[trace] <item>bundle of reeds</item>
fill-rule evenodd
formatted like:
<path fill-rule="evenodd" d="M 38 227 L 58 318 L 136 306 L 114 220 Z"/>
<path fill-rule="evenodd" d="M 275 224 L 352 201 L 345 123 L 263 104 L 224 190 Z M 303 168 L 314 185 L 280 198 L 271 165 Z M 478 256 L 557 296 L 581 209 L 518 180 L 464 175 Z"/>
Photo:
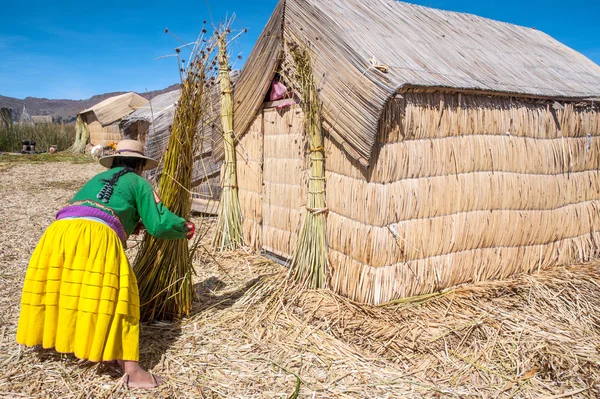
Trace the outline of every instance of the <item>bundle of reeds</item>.
<path fill-rule="evenodd" d="M 75 141 L 70 150 L 74 153 L 84 153 L 87 142 L 90 137 L 90 132 L 87 124 L 79 114 L 77 117 L 75 128 Z"/>
<path fill-rule="evenodd" d="M 207 109 L 209 99 L 207 85 L 208 77 L 213 69 L 209 56 L 212 50 L 210 42 L 201 37 L 197 41 L 187 65 L 181 67 L 182 78 L 181 95 L 176 109 L 159 185 L 159 194 L 165 206 L 173 212 L 187 220 L 190 216 L 193 157 L 196 151 L 196 135 L 197 127 L 202 121 Z M 194 296 L 192 282 L 193 266 L 187 240 L 162 240 L 146 235 L 143 240 L 134 267 L 139 286 L 142 320 L 169 320 L 189 314 Z"/>
<path fill-rule="evenodd" d="M 297 282 L 310 289 L 324 288 L 327 284 L 328 270 L 328 253 L 327 230 L 326 224 L 327 212 L 325 196 L 325 159 L 321 109 L 322 104 L 319 98 L 312 70 L 310 53 L 307 47 L 293 44 L 289 46 L 293 60 L 295 72 L 293 78 L 302 98 L 301 104 L 304 114 L 304 130 L 309 142 L 310 156 L 310 165 L 307 210 L 303 226 L 290 265 L 290 274 Z"/>
<path fill-rule="evenodd" d="M 12 121 L 12 109 L 8 108 L 0 108 L 0 129 L 7 129 L 7 130 L 11 127 L 12 127 L 13 122 Z"/>
<path fill-rule="evenodd" d="M 236 163 L 235 140 L 233 129 L 233 107 L 227 48 L 227 29 L 223 29 L 217 38 L 219 75 L 221 94 L 220 98 L 221 122 L 223 133 L 223 141 L 225 158 L 223 168 L 223 179 L 222 183 L 223 189 L 219 206 L 218 218 L 212 245 L 217 251 L 233 250 L 243 245 L 242 216 L 238 194 Z"/>

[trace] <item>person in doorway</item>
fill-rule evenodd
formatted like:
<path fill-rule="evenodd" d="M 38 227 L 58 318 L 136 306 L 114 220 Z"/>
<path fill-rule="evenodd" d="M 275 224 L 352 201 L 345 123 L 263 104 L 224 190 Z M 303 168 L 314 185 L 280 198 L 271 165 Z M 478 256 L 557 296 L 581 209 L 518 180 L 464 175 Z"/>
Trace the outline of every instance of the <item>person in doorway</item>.
<path fill-rule="evenodd" d="M 118 143 L 115 154 L 101 158 L 99 163 L 109 169 L 91 178 L 75 195 L 68 206 L 58 211 L 55 221 L 47 228 L 32 254 L 26 274 L 21 301 L 21 308 L 16 339 L 18 343 L 29 346 L 41 345 L 45 348 L 52 348 L 61 353 L 73 353 L 76 357 L 96 362 L 117 361 L 124 373 L 124 381 L 130 388 L 152 388 L 160 385 L 163 379 L 143 370 L 139 364 L 139 333 L 140 305 L 136 278 L 124 251 L 127 239 L 141 222 L 149 234 L 162 239 L 191 239 L 195 226 L 166 209 L 148 181 L 141 176 L 143 171 L 156 167 L 159 162 L 145 156 L 142 143 L 132 140 L 124 140 Z"/>

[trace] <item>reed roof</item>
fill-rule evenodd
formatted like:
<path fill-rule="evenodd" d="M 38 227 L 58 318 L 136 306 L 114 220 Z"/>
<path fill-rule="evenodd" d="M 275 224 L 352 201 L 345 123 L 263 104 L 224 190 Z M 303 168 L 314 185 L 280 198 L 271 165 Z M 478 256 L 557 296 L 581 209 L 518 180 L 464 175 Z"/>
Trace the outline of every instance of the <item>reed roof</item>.
<path fill-rule="evenodd" d="M 260 37 L 241 74 L 239 87 L 236 91 L 234 128 L 239 133 L 245 132 L 259 110 L 270 82 L 284 55 L 283 40 L 309 43 L 313 53 L 314 76 L 319 78 L 325 125 L 335 138 L 345 144 L 348 152 L 364 164 L 369 164 L 378 129 L 378 122 L 384 106 L 391 96 L 410 87 L 421 87 L 470 90 L 559 99 L 588 99 L 600 97 L 600 67 L 586 57 L 538 30 L 497 21 L 469 14 L 445 11 L 392 0 L 281 0 Z M 374 65 L 384 65 L 389 72 L 379 71 Z"/>
<path fill-rule="evenodd" d="M 156 124 L 160 120 L 170 115 L 172 120 L 172 116 L 181 91 L 179 89 L 158 95 L 154 97 L 144 105 L 138 108 L 132 113 L 122 118 L 121 126 L 125 127 L 137 120 L 143 120 L 149 122 L 154 121 Z"/>
<path fill-rule="evenodd" d="M 84 110 L 79 113 L 81 115 L 91 112 L 93 112 L 102 126 L 106 126 L 111 124 L 134 112 L 138 108 L 143 106 L 148 103 L 148 100 L 133 92 L 127 93 L 108 98 L 97 104 L 89 108 Z"/>

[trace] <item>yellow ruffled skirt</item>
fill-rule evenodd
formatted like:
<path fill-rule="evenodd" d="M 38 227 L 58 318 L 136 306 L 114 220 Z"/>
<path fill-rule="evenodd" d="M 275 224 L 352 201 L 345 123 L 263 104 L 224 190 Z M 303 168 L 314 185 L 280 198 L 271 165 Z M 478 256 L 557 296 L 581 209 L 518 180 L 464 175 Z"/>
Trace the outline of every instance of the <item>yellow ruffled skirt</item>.
<path fill-rule="evenodd" d="M 21 309 L 16 339 L 18 343 L 30 346 L 41 345 L 45 348 L 53 348 L 62 353 L 73 353 L 79 358 L 93 361 L 128 360 L 139 361 L 139 298 L 137 282 L 118 235 L 108 226 L 99 222 L 83 219 L 58 220 L 50 225 L 40 240 L 30 260 L 25 280 L 21 302 Z"/>

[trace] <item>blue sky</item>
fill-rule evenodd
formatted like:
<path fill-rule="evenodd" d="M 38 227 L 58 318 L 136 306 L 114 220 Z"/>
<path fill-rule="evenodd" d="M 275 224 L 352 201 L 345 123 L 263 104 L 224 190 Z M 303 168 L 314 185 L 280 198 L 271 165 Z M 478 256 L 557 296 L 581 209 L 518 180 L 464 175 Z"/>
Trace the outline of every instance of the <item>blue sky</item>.
<path fill-rule="evenodd" d="M 164 33 L 165 26 L 180 37 L 191 41 L 198 35 L 204 19 L 217 21 L 235 12 L 236 16 L 235 29 L 248 28 L 248 33 L 239 38 L 231 52 L 247 57 L 278 0 L 181 0 L 176 2 L 147 0 L 111 1 L 84 3 L 69 0 L 61 1 L 31 0 L 25 3 L 3 0 L 0 18 L 0 95 L 22 98 L 29 96 L 51 98 L 84 99 L 96 94 L 115 91 L 143 91 L 161 89 L 177 82 L 178 76 L 176 64 L 173 58 L 155 60 L 161 56 L 173 53 L 173 48 L 179 44 L 172 36 Z M 541 30 L 600 64 L 600 0 L 594 0 L 463 0 L 411 0 L 410 2 L 437 8 L 470 13 Z"/>

